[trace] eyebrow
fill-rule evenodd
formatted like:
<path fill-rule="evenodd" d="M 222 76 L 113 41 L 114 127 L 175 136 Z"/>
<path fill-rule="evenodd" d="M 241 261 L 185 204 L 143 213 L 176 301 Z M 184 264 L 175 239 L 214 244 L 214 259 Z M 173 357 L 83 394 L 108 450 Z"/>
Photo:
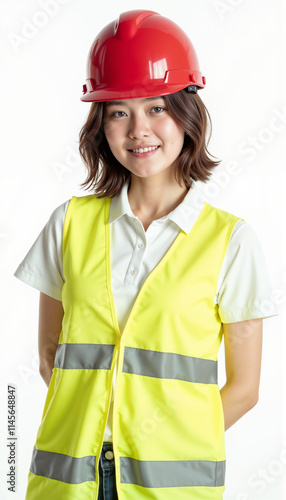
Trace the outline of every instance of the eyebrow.
<path fill-rule="evenodd" d="M 105 103 L 106 107 L 114 105 L 126 105 L 127 103 L 127 102 L 123 100 L 117 101 L 113 100 L 115 101 L 108 101 Z M 144 101 L 147 102 L 160 99 L 163 99 L 163 96 L 157 96 L 153 97 L 145 98 Z"/>

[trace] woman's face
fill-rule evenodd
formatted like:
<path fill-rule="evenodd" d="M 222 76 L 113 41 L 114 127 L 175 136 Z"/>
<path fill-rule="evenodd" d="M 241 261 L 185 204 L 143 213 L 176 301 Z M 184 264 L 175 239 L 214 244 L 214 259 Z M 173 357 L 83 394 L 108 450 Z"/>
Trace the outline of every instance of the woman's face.
<path fill-rule="evenodd" d="M 155 176 L 166 177 L 174 174 L 177 159 L 182 149 L 184 141 L 184 131 L 174 120 L 169 113 L 163 97 L 138 98 L 116 101 L 109 101 L 105 104 L 104 119 L 104 127 L 105 135 L 112 153 L 120 163 L 134 175 L 143 178 Z"/>

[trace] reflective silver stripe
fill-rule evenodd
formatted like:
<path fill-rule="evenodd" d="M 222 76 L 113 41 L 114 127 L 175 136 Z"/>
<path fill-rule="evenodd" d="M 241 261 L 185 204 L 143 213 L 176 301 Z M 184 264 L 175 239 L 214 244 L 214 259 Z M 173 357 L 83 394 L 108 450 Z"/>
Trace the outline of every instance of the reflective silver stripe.
<path fill-rule="evenodd" d="M 57 348 L 54 365 L 56 368 L 73 369 L 101 369 L 110 370 L 114 349 L 114 345 L 94 344 L 59 344 Z"/>
<path fill-rule="evenodd" d="M 177 379 L 194 383 L 217 384 L 217 361 L 192 357 L 178 354 L 139 349 L 130 347 L 125 347 L 123 367 L 123 372 L 152 377 L 170 379 Z"/>
<path fill-rule="evenodd" d="M 173 487 L 215 487 L 224 486 L 225 472 L 225 461 L 141 461 L 127 457 L 120 457 L 121 475 L 121 483 L 127 483 L 134 484 L 148 488 Z"/>
<path fill-rule="evenodd" d="M 33 474 L 60 481 L 72 484 L 77 484 L 89 481 L 95 481 L 95 472 L 96 456 L 87 456 L 79 458 L 75 458 L 67 455 L 39 450 L 34 447 L 30 470 Z"/>

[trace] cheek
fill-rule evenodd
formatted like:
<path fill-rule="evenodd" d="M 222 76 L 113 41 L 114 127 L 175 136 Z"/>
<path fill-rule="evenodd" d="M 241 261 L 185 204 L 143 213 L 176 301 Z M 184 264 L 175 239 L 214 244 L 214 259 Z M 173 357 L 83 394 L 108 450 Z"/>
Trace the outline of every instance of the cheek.
<path fill-rule="evenodd" d="M 161 131 L 164 136 L 169 139 L 171 144 L 180 148 L 183 146 L 184 140 L 184 133 L 183 129 L 176 124 L 173 120 L 166 120 L 162 125 Z"/>
<path fill-rule="evenodd" d="M 119 137 L 118 130 L 111 126 L 105 126 L 104 129 L 105 136 L 107 141 L 109 145 L 111 150 L 117 145 L 119 141 Z"/>
<path fill-rule="evenodd" d="M 180 152 L 183 146 L 185 136 L 184 131 L 181 130 L 177 128 L 172 130 L 172 145 L 173 149 Z"/>
<path fill-rule="evenodd" d="M 180 127 L 180 129 L 177 128 L 177 139 L 180 149 L 183 147 L 184 142 L 185 138 L 185 134 L 184 129 L 183 131 Z"/>

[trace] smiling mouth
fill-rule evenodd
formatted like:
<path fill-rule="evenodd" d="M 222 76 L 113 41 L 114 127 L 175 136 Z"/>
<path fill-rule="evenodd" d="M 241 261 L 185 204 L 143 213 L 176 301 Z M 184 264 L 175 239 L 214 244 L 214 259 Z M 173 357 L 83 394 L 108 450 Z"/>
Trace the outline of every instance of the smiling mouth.
<path fill-rule="evenodd" d="M 152 147 L 150 147 L 134 149 L 127 150 L 132 152 L 135 153 L 145 153 L 149 152 L 154 151 L 160 147 L 161 146 L 156 146 Z"/>

